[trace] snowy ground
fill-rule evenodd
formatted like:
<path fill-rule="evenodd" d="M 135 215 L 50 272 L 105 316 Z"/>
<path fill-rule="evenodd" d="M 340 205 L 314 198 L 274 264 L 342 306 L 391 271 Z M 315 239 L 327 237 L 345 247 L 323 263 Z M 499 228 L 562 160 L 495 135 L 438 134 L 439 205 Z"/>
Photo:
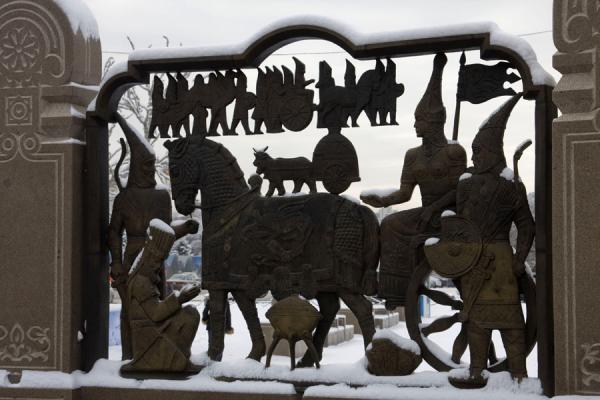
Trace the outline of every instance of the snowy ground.
<path fill-rule="evenodd" d="M 121 349 L 119 345 L 110 347 L 110 360 L 99 360 L 89 374 L 76 371 L 71 374 L 39 371 L 23 371 L 20 383 L 12 385 L 8 380 L 7 371 L 0 369 L 0 387 L 22 388 L 63 388 L 70 389 L 95 386 L 121 388 L 152 389 L 249 393 L 265 393 L 291 395 L 296 393 L 296 386 L 305 387 L 307 382 L 315 382 L 304 391 L 304 398 L 326 397 L 390 400 L 403 399 L 454 399 L 458 400 L 481 399 L 492 400 L 509 399 L 514 400 L 543 399 L 539 379 L 527 378 L 520 384 L 513 382 L 507 372 L 490 374 L 487 386 L 480 390 L 461 390 L 451 387 L 448 382 L 448 374 L 433 371 L 425 362 L 411 376 L 380 377 L 369 374 L 365 364 L 362 337 L 357 334 L 351 341 L 325 348 L 321 369 L 306 368 L 290 371 L 288 357 L 274 356 L 271 368 L 265 368 L 263 363 L 244 359 L 250 348 L 250 340 L 241 314 L 236 305 L 232 303 L 232 319 L 236 334 L 226 336 L 223 362 L 212 362 L 206 358 L 207 338 L 206 330 L 201 326 L 192 347 L 192 362 L 207 366 L 198 374 L 186 380 L 126 379 L 119 375 Z M 457 326 L 451 333 L 440 334 L 433 338 L 441 348 L 449 349 L 458 330 Z M 432 318 L 447 314 L 448 310 L 434 303 L 431 307 Z M 527 359 L 530 375 L 535 376 L 537 371 L 535 352 Z M 405 323 L 390 330 L 408 339 Z M 261 319 L 270 306 L 270 302 L 258 302 Z M 193 303 L 201 310 L 203 303 L 199 299 Z M 111 305 L 112 312 L 118 311 L 120 305 Z M 498 341 L 497 352 L 503 354 L 502 347 Z M 232 382 L 223 381 L 217 377 L 228 377 Z M 468 361 L 468 354 L 463 358 Z"/>
<path fill-rule="evenodd" d="M 311 396 L 383 399 L 481 399 L 485 392 L 486 400 L 505 399 L 542 399 L 540 382 L 534 378 L 527 379 L 520 385 L 513 383 L 508 373 L 491 374 L 487 387 L 483 390 L 467 391 L 452 388 L 448 383 L 446 373 L 438 373 L 424 362 L 420 365 L 415 374 L 404 377 L 378 377 L 368 374 L 365 364 L 362 335 L 355 335 L 352 340 L 338 345 L 325 348 L 320 370 L 312 368 L 290 371 L 288 357 L 273 356 L 272 366 L 266 369 L 262 363 L 243 359 L 250 349 L 250 339 L 242 316 L 235 303 L 231 303 L 232 321 L 236 333 L 226 336 L 223 362 L 217 363 L 211 362 L 206 358 L 207 334 L 205 327 L 201 326 L 192 347 L 193 361 L 199 364 L 208 365 L 198 376 L 192 378 L 188 385 L 200 385 L 200 381 L 219 376 L 226 376 L 236 379 L 241 379 L 246 384 L 251 384 L 247 380 L 271 381 L 266 387 L 277 391 L 285 389 L 272 381 L 301 382 L 312 381 L 326 384 L 308 387 L 304 396 Z M 450 349 L 459 329 L 458 325 L 448 331 L 430 336 L 442 349 Z M 438 317 L 452 312 L 449 308 L 432 303 L 430 309 L 431 317 L 423 320 L 425 324 Z M 533 377 L 537 376 L 537 359 L 535 349 L 527 359 L 529 375 Z M 390 330 L 403 337 L 409 338 L 405 323 L 402 322 Z M 110 351 L 110 359 L 120 360 L 120 346 L 111 346 Z M 261 320 L 270 306 L 270 302 L 259 302 L 258 307 Z M 504 351 L 499 335 L 495 335 L 495 339 L 498 356 L 504 356 Z M 116 369 L 120 363 L 114 360 L 112 367 L 105 365 L 104 369 Z M 202 312 L 202 300 L 198 299 L 193 304 Z M 116 380 L 123 379 L 110 372 Z M 462 361 L 468 361 L 468 351 Z M 442 289 L 454 294 L 452 289 Z M 120 305 L 110 305 L 116 309 Z"/>
<path fill-rule="evenodd" d="M 250 350 L 251 342 L 244 320 L 235 302 L 231 302 L 232 321 L 235 331 L 234 335 L 226 335 L 223 362 L 238 362 L 246 356 Z M 362 335 L 355 335 L 352 340 L 338 345 L 324 348 L 322 365 L 352 364 L 361 361 L 364 356 Z M 443 349 L 451 349 L 453 342 L 459 331 L 459 325 L 457 324 L 448 331 L 431 335 L 430 338 Z M 201 324 L 192 347 L 192 353 L 197 357 L 203 357 L 208 345 L 208 339 L 205 327 Z M 432 303 L 430 308 L 431 318 L 424 318 L 422 322 L 426 323 L 440 316 L 449 315 L 452 311 L 447 307 Z M 537 349 L 533 349 L 527 360 L 527 367 L 530 377 L 537 377 Z M 410 338 L 404 322 L 400 322 L 397 326 L 390 329 L 404 338 Z M 494 339 L 496 346 L 497 355 L 502 358 L 505 354 L 498 332 L 494 332 Z M 109 352 L 109 359 L 120 360 L 121 356 L 121 346 L 111 346 Z M 266 320 L 264 316 L 271 304 L 267 302 L 258 302 L 259 318 Z M 289 366 L 289 358 L 282 356 L 273 356 L 271 364 Z M 429 365 L 424 362 L 418 367 L 417 372 L 434 371 Z M 203 303 L 200 299 L 192 303 L 202 312 Z M 468 352 L 463 356 L 463 361 L 468 362 L 469 357 Z M 120 305 L 111 305 L 111 309 L 120 307 Z M 452 294 L 453 289 L 443 289 Z"/>

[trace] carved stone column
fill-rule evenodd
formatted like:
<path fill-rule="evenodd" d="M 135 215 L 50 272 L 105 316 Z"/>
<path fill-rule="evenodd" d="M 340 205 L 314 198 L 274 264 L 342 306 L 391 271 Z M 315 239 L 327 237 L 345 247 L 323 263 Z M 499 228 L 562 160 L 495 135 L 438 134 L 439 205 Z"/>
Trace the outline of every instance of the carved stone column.
<path fill-rule="evenodd" d="M 95 20 L 83 2 L 51 0 L 2 0 L 0 4 L 0 302 L 0 369 L 19 370 L 25 369 L 70 371 L 80 368 L 80 348 L 87 332 L 82 314 L 83 228 L 83 169 L 86 145 L 84 133 L 85 109 L 96 93 L 101 73 L 101 50 Z M 69 4 L 72 9 L 63 9 L 59 4 Z"/>
<path fill-rule="evenodd" d="M 600 14 L 596 0 L 554 0 L 554 42 L 558 50 L 554 57 L 554 66 L 563 76 L 554 90 L 553 100 L 563 114 L 553 122 L 553 153 L 552 157 L 553 179 L 553 246 L 554 276 L 555 384 L 556 394 L 600 394 L 600 314 L 598 310 L 598 290 L 600 286 L 600 177 Z"/>

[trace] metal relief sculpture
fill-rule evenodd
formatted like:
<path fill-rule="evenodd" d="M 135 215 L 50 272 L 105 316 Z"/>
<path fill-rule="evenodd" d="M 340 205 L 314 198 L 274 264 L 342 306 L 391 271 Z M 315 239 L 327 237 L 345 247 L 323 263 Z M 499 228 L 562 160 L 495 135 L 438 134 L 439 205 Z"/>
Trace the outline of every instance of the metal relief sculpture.
<path fill-rule="evenodd" d="M 441 95 L 442 72 L 447 60 L 446 56 L 440 53 L 435 56 L 430 80 L 427 88 L 415 111 L 415 129 L 417 136 L 423 139 L 423 145 L 407 151 L 402 172 L 400 189 L 388 195 L 367 194 L 360 197 L 364 202 L 375 207 L 382 207 L 404 203 L 410 200 L 415 187 L 419 186 L 422 198 L 422 207 L 395 213 L 385 218 L 381 223 L 382 246 L 381 261 L 379 273 L 379 296 L 386 299 L 386 306 L 391 309 L 405 305 L 408 286 L 414 269 L 422 257 L 418 249 L 427 238 L 440 229 L 440 216 L 443 210 L 455 208 L 456 188 L 459 177 L 466 169 L 466 153 L 458 143 L 449 143 L 444 134 L 444 126 L 446 114 Z"/>
<path fill-rule="evenodd" d="M 319 65 L 319 80 L 316 85 L 319 90 L 320 103 L 317 107 L 318 113 L 318 127 L 347 127 L 349 117 L 353 128 L 358 126 L 358 118 L 364 111 L 372 126 L 394 124 L 398 124 L 395 119 L 396 109 L 396 99 L 404 93 L 404 86 L 396 82 L 396 65 L 391 59 L 387 59 L 387 69 L 378 58 L 376 67 L 363 73 L 357 82 L 356 80 L 355 67 L 350 61 L 346 60 L 345 86 L 335 86 L 335 82 L 332 76 L 332 70 L 327 62 L 321 61 Z"/>
<path fill-rule="evenodd" d="M 123 152 L 115 170 L 115 179 L 120 191 L 114 200 L 110 223 L 108 229 L 108 241 L 111 257 L 111 276 L 113 280 L 112 285 L 117 289 L 122 300 L 127 298 L 127 281 L 129 271 L 135 259 L 144 245 L 146 238 L 146 230 L 151 220 L 157 218 L 170 224 L 172 211 L 169 193 L 165 188 L 157 187 L 155 177 L 155 167 L 156 157 L 150 144 L 144 139 L 143 135 L 130 126 L 124 118 L 116 113 L 115 118 L 123 130 L 131 151 L 127 183 L 124 188 L 118 173 L 126 152 L 125 142 L 121 139 Z M 132 347 L 128 317 L 128 303 L 123 300 L 121 314 L 121 332 L 122 354 L 123 359 L 132 359 Z M 198 231 L 198 223 L 191 220 L 185 224 L 177 227 L 177 237 Z M 123 245 L 123 233 L 126 233 L 126 246 Z M 162 285 L 166 282 L 163 276 Z"/>
<path fill-rule="evenodd" d="M 503 136 L 507 119 L 520 96 L 514 96 L 489 118 L 482 126 L 473 142 L 473 166 L 465 177 L 459 182 L 457 192 L 457 214 L 442 218 L 442 242 L 424 247 L 427 258 L 434 270 L 441 274 L 458 280 L 463 306 L 461 311 L 455 316 L 463 324 L 471 356 L 469 376 L 465 378 L 452 377 L 449 382 L 458 387 L 481 387 L 487 383 L 482 371 L 488 367 L 492 329 L 500 330 L 507 355 L 507 368 L 513 378 L 519 381 L 527 375 L 525 360 L 528 351 L 525 324 L 520 301 L 520 288 L 528 285 L 524 263 L 534 238 L 535 226 L 528 204 L 525 189 L 518 176 L 508 169 L 503 150 Z M 509 231 L 513 222 L 517 226 L 518 235 L 515 255 L 509 241 Z"/>
<path fill-rule="evenodd" d="M 269 67 L 258 71 L 256 95 L 247 90 L 247 77 L 241 70 L 210 73 L 207 84 L 199 74 L 190 90 L 183 75 L 170 76 L 165 98 L 158 82 L 155 107 L 171 117 L 162 119 L 159 111 L 154 124 L 165 138 L 170 127 L 176 137 L 183 126 L 188 136 L 164 144 L 168 148 L 173 199 L 179 212 L 186 215 L 201 207 L 203 218 L 203 287 L 209 290 L 211 323 L 208 355 L 213 360 L 221 360 L 224 344 L 224 308 L 228 291 L 233 294 L 248 325 L 253 346 L 248 357 L 259 361 L 266 351 L 254 300 L 270 290 L 278 301 L 297 294 L 317 299 L 322 316 L 311 339 L 315 349 L 307 352 L 297 365 L 303 367 L 318 364 L 328 332 L 342 298 L 357 316 L 367 345 L 375 331 L 370 302 L 362 296 L 378 293 L 390 308 L 406 304 L 410 335 L 424 351 L 423 358 L 440 371 L 458 366 L 468 344 L 471 348 L 471 366 L 469 379 L 450 379 L 459 388 L 485 385 L 482 369 L 500 370 L 506 367 L 517 380 L 525 376 L 524 357 L 536 338 L 528 319 L 535 320 L 534 312 L 529 313 L 534 295 L 533 282 L 522 273 L 521 252 L 530 247 L 533 224 L 521 209 L 525 191 L 517 177 L 511 187 L 488 174 L 504 163 L 501 134 L 517 97 L 484 125 L 473 145 L 475 156 L 488 142 L 495 143 L 497 160 L 490 155 L 477 159 L 471 175 L 466 175 L 466 152 L 460 144 L 445 138 L 446 111 L 441 96 L 441 79 L 448 58 L 441 52 L 434 57 L 432 73 L 426 90 L 415 111 L 415 131 L 424 144 L 405 153 L 400 189 L 387 195 L 365 194 L 360 198 L 370 206 L 381 207 L 408 202 L 417 184 L 421 192 L 423 207 L 394 213 L 383 220 L 380 231 L 371 211 L 337 196 L 360 178 L 355 146 L 342 134 L 342 127 L 358 126 L 358 117 L 364 112 L 372 126 L 396 124 L 396 100 L 405 89 L 396 79 L 396 65 L 389 58 L 385 64 L 380 60 L 357 80 L 354 65 L 347 61 L 344 87 L 335 85 L 330 66 L 324 61 L 319 64 L 319 106 L 313 106 L 314 91 L 307 89 L 304 64 L 294 58 L 296 69 Z M 270 181 L 266 197 L 260 196 L 261 176 L 252 177 L 247 185 L 234 157 L 224 146 L 209 140 L 207 136 L 234 134 L 241 123 L 245 134 L 274 133 L 303 130 L 311 121 L 313 112 L 317 110 L 317 127 L 329 130 L 316 146 L 311 161 L 303 157 L 289 159 L 273 158 L 263 150 L 254 150 L 257 173 Z M 506 81 L 513 82 L 520 78 L 506 73 L 511 64 L 466 65 L 462 56 L 455 120 L 456 137 L 461 100 L 476 103 L 514 92 L 501 86 Z M 447 329 L 457 322 L 463 323 L 448 360 L 442 360 L 428 349 L 427 335 Z M 421 294 L 458 311 L 424 326 L 414 312 Z M 463 298 L 457 301 L 445 293 L 423 286 L 433 267 L 440 275 L 453 279 Z M 516 260 L 509 263 L 517 279 L 505 274 L 510 244 L 494 234 L 514 222 L 518 225 L 519 239 Z M 479 298 L 489 292 L 490 281 L 507 285 L 507 303 L 489 304 Z M 500 329 L 507 340 L 508 360 L 498 360 L 489 338 L 491 329 Z M 284 180 L 293 180 L 295 194 L 306 184 L 310 195 L 273 198 L 274 191 L 285 195 Z M 528 306 L 527 330 L 520 310 L 518 281 L 524 291 Z M 276 339 L 305 340 L 308 332 L 284 332 L 281 326 Z M 225 107 L 235 101 L 232 124 L 229 128 Z M 316 193 L 315 181 L 319 180 L 331 194 Z M 427 239 L 433 236 L 445 238 L 437 246 Z M 381 241 L 381 260 L 378 283 L 376 272 Z M 251 109 L 255 128 L 250 130 L 248 118 Z M 198 190 L 202 199 L 201 205 L 194 204 Z M 471 182 L 484 182 L 471 192 Z M 195 120 L 189 133 L 189 115 Z M 491 159 L 494 166 L 481 167 Z M 211 117 L 207 127 L 208 109 Z"/>
<path fill-rule="evenodd" d="M 310 193 L 316 193 L 316 185 L 311 161 L 304 157 L 288 158 L 273 158 L 266 152 L 268 146 L 261 150 L 254 150 L 255 162 L 252 164 L 257 167 L 256 172 L 258 175 L 264 174 L 264 178 L 269 180 L 269 187 L 266 196 L 268 197 L 272 196 L 276 188 L 280 196 L 285 194 L 285 189 L 283 183 L 286 180 L 292 180 L 294 183 L 293 193 L 299 193 L 305 183 L 308 186 Z"/>
<path fill-rule="evenodd" d="M 282 299 L 294 293 L 317 299 L 323 319 L 318 322 L 313 341 L 320 359 L 325 338 L 338 309 L 340 297 L 358 317 L 366 345 L 375 331 L 370 302 L 362 294 L 373 295 L 376 291 L 376 272 L 379 250 L 377 221 L 371 210 L 340 197 L 329 194 L 314 194 L 292 197 L 269 198 L 261 197 L 256 186 L 249 188 L 235 159 L 224 146 L 201 136 L 192 136 L 164 144 L 168 149 L 173 196 L 177 210 L 183 214 L 188 214 L 196 208 L 194 200 L 199 189 L 202 199 L 203 231 L 203 287 L 209 290 L 211 313 L 216 319 L 211 325 L 209 356 L 213 359 L 221 359 L 224 345 L 222 315 L 218 312 L 223 308 L 227 292 L 232 292 L 248 324 L 253 345 L 249 358 L 260 359 L 265 353 L 264 340 L 253 300 L 270 289 L 277 299 Z M 309 353 L 298 363 L 303 366 L 313 365 L 316 360 Z"/>
<path fill-rule="evenodd" d="M 167 257 L 175 239 L 175 233 L 172 228 L 161 220 L 153 219 L 150 223 L 145 243 L 142 251 L 129 273 L 127 297 L 123 302 L 128 304 L 129 321 L 131 328 L 133 359 L 121 367 L 121 373 L 127 375 L 138 373 L 195 373 L 201 369 L 189 361 L 190 351 L 200 320 L 199 312 L 192 306 L 183 304 L 191 300 L 200 293 L 200 287 L 191 285 L 185 287 L 178 293 L 164 297 L 161 280 L 164 274 L 163 261 Z"/>
<path fill-rule="evenodd" d="M 266 368 L 270 366 L 271 357 L 277 345 L 282 338 L 288 340 L 291 362 L 291 369 L 294 370 L 296 366 L 295 357 L 295 343 L 301 340 L 305 343 L 315 363 L 317 368 L 319 368 L 319 357 L 316 349 L 312 341 L 312 333 L 322 316 L 308 301 L 303 300 L 296 296 L 290 296 L 274 304 L 267 312 L 266 316 L 274 327 L 273 340 L 268 350 L 266 362 Z"/>

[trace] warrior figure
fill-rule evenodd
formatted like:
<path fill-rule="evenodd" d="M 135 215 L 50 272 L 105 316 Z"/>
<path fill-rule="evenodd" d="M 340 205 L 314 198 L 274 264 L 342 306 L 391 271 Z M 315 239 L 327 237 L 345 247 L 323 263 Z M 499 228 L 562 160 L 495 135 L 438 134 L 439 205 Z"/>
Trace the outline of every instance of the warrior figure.
<path fill-rule="evenodd" d="M 439 53 L 434 58 L 432 74 L 426 91 L 415 110 L 415 130 L 418 137 L 422 138 L 423 144 L 406 152 L 402 173 L 400 189 L 387 195 L 369 194 L 360 195 L 365 203 L 375 207 L 383 207 L 404 203 L 410 200 L 415 187 L 419 186 L 422 197 L 422 207 L 398 212 L 386 217 L 381 223 L 381 255 L 379 277 L 379 296 L 386 299 L 386 307 L 392 309 L 405 304 L 407 290 L 411 275 L 417 263 L 417 249 L 431 233 L 440 231 L 440 215 L 443 210 L 455 208 L 456 188 L 459 176 L 466 170 L 466 152 L 458 143 L 449 143 L 444 134 L 444 124 L 447 117 L 441 94 L 441 85 L 443 69 L 447 61 L 445 54 Z"/>
<path fill-rule="evenodd" d="M 239 123 L 241 123 L 246 135 L 252 134 L 248 121 L 248 113 L 256 104 L 256 96 L 252 93 L 247 91 L 247 77 L 239 68 L 235 74 L 237 80 L 236 85 L 235 104 L 232 124 L 230 129 L 225 135 L 237 135 L 236 130 Z"/>
<path fill-rule="evenodd" d="M 169 225 L 155 218 L 150 223 L 143 251 L 132 268 L 128 281 L 128 296 L 126 300 L 129 310 L 129 319 L 133 341 L 133 360 L 122 366 L 121 371 L 126 373 L 137 372 L 184 372 L 189 373 L 198 372 L 200 367 L 189 362 L 191 346 L 199 324 L 200 315 L 194 306 L 181 306 L 200 294 L 200 285 L 188 285 L 177 294 L 172 294 L 165 298 L 161 293 L 161 278 L 164 260 L 168 255 L 175 240 L 175 232 Z"/>
<path fill-rule="evenodd" d="M 120 191 L 114 200 L 108 234 L 108 243 L 111 255 L 111 276 L 113 280 L 113 286 L 117 289 L 122 300 L 121 319 L 121 329 L 122 359 L 132 359 L 132 347 L 127 313 L 128 309 L 126 300 L 127 288 L 127 277 L 132 264 L 144 245 L 147 227 L 152 219 L 158 218 L 170 224 L 172 215 L 171 197 L 166 189 L 157 187 L 155 177 L 155 167 L 156 157 L 151 146 L 140 133 L 130 126 L 120 114 L 114 116 L 124 132 L 131 151 L 128 180 L 126 186 L 122 187 L 118 172 L 125 155 L 125 144 L 122 140 L 123 153 L 115 170 L 115 179 Z M 190 220 L 176 228 L 177 238 L 189 233 L 195 233 L 198 229 L 198 222 Z M 123 254 L 123 232 L 126 232 L 126 245 Z M 165 280 L 163 276 L 162 285 L 164 286 Z M 160 291 L 164 293 L 164 287 Z"/>
<path fill-rule="evenodd" d="M 525 272 L 525 261 L 534 239 L 535 225 L 528 203 L 525 187 L 507 166 L 503 150 L 503 138 L 507 120 L 520 95 L 516 95 L 508 101 L 481 126 L 472 144 L 473 156 L 473 166 L 457 186 L 457 215 L 469 221 L 479 230 L 483 251 L 480 260 L 470 271 L 460 277 L 461 296 L 465 302 L 464 319 L 468 320 L 467 331 L 471 360 L 469 377 L 465 379 L 456 378 L 450 381 L 458 386 L 484 386 L 485 382 L 482 372 L 486 365 L 492 330 L 500 330 L 508 361 L 508 369 L 514 379 L 520 380 L 527 376 L 526 368 L 525 325 L 521 307 L 518 282 Z M 509 239 L 509 233 L 513 222 L 517 230 L 516 252 L 514 255 Z"/>

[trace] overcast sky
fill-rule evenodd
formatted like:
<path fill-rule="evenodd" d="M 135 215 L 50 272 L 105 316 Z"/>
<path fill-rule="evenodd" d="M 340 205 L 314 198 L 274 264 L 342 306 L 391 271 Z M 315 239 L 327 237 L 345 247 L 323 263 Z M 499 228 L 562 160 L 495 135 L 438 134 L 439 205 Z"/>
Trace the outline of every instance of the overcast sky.
<path fill-rule="evenodd" d="M 168 36 L 172 46 L 236 45 L 271 23 L 285 17 L 302 15 L 321 16 L 341 22 L 360 33 L 368 33 L 427 28 L 472 22 L 493 21 L 508 33 L 521 36 L 533 47 L 542 66 L 558 80 L 559 74 L 550 66 L 554 49 L 550 31 L 552 27 L 552 0 L 508 0 L 498 1 L 484 0 L 376 1 L 268 1 L 130 0 L 84 0 L 95 15 L 99 25 L 104 56 L 124 60 L 130 50 L 126 35 L 140 48 L 150 45 L 154 48 L 165 46 L 163 35 Z M 354 183 L 346 193 L 356 198 L 363 189 L 398 187 L 405 150 L 420 144 L 414 133 L 414 109 L 423 93 L 431 72 L 432 55 L 417 57 L 396 59 L 398 81 L 405 85 L 405 94 L 398 99 L 398 126 L 370 128 L 364 116 L 359 122 L 361 127 L 343 131 L 355 145 L 359 158 L 361 182 Z M 288 132 L 276 135 L 227 137 L 219 139 L 233 152 L 246 174 L 252 173 L 252 148 L 268 146 L 272 156 L 305 156 L 311 158 L 314 147 L 326 130 L 315 129 L 316 113 L 311 126 L 302 133 Z M 293 65 L 292 54 L 301 59 L 307 66 L 306 79 L 318 79 L 318 62 L 325 59 L 332 67 L 336 84 L 343 85 L 344 65 L 348 55 L 336 46 L 325 42 L 311 40 L 286 46 L 264 61 L 262 66 Z M 533 101 L 521 101 L 514 110 L 505 135 L 505 153 L 510 160 L 515 147 L 527 138 L 534 138 Z M 498 98 L 481 105 L 462 104 L 459 140 L 470 156 L 470 145 L 480 123 L 507 98 Z M 455 103 L 459 53 L 451 53 L 444 74 L 443 97 L 447 111 L 446 136 L 451 137 Z M 534 163 L 533 146 L 522 157 L 520 171 L 529 191 L 533 190 Z M 358 77 L 363 71 L 373 68 L 374 61 L 351 60 L 356 67 Z M 479 62 L 478 52 L 468 52 L 467 63 Z M 421 204 L 417 191 L 411 202 L 400 209 Z M 248 70 L 250 90 L 254 91 L 253 78 L 256 72 Z M 520 83 L 514 88 L 520 91 Z"/>

